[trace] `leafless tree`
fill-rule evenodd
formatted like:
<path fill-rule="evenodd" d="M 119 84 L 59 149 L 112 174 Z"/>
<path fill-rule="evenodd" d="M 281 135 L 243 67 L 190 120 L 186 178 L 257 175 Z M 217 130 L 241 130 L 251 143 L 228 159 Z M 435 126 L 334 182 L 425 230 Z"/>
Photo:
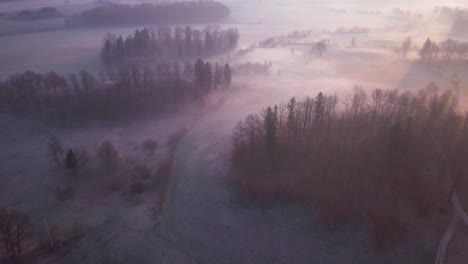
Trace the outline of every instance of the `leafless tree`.
<path fill-rule="evenodd" d="M 407 37 L 403 42 L 402 46 L 401 47 L 401 56 L 404 58 L 406 58 L 411 47 L 412 43 L 412 39 L 409 37 Z"/>
<path fill-rule="evenodd" d="M 164 205 L 164 193 L 160 192 L 158 192 L 155 199 L 154 200 L 150 205 L 148 208 L 148 215 L 152 221 L 156 224 L 158 224 L 160 223 L 160 219 L 162 214 L 162 210 Z"/>
<path fill-rule="evenodd" d="M 56 168 L 60 168 L 63 166 L 64 158 L 64 149 L 62 143 L 55 137 L 53 137 L 49 140 L 47 150 L 47 155 L 52 162 L 58 167 Z"/>
<path fill-rule="evenodd" d="M 158 146 L 158 143 L 155 141 L 150 139 L 146 139 L 142 144 L 143 150 L 150 155 L 154 154 Z"/>
<path fill-rule="evenodd" d="M 85 169 L 88 164 L 90 160 L 90 157 L 88 152 L 86 148 L 82 146 L 74 148 L 74 152 L 76 156 L 77 162 L 77 166 L 78 170 L 80 170 Z"/>
<path fill-rule="evenodd" d="M 112 174 L 117 168 L 120 160 L 119 155 L 113 144 L 109 141 L 104 141 L 101 145 L 98 150 L 97 154 L 100 162 L 102 166 L 106 171 L 108 175 Z"/>
<path fill-rule="evenodd" d="M 30 227 L 29 217 L 23 212 L 15 209 L 0 209 L 0 234 L 1 242 L 6 252 L 10 257 L 14 258 L 18 256 L 22 253 L 22 246 L 24 238 L 26 233 Z"/>

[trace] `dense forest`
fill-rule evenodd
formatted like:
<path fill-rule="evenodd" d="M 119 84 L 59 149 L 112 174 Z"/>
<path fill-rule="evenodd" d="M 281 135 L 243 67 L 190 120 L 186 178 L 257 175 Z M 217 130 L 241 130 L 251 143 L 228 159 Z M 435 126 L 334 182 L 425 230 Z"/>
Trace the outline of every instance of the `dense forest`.
<path fill-rule="evenodd" d="M 42 74 L 29 71 L 10 76 L 4 81 L 0 83 L 0 111 L 33 118 L 60 125 L 73 126 L 96 120 L 105 121 L 127 116 L 137 113 L 141 114 L 147 110 L 159 110 L 179 104 L 185 101 L 193 101 L 217 89 L 229 87 L 231 83 L 231 69 L 228 64 L 224 65 L 212 64 L 199 59 L 194 63 L 187 63 L 183 65 L 176 63 L 161 63 L 154 65 L 123 67 L 119 69 L 109 69 L 105 72 L 101 71 L 98 78 L 85 71 L 81 71 L 77 74 L 72 74 L 66 77 L 53 72 Z"/>
<path fill-rule="evenodd" d="M 101 52 L 102 61 L 106 64 L 119 64 L 125 62 L 134 62 L 144 60 L 165 60 L 172 59 L 193 58 L 218 54 L 229 51 L 236 47 L 239 39 L 239 34 L 236 28 L 232 28 L 225 30 L 220 30 L 207 28 L 203 30 L 193 29 L 189 26 L 184 28 L 180 27 L 170 28 L 172 27 L 160 27 L 155 30 L 151 31 L 147 28 L 141 30 L 137 29 L 134 34 L 126 37 L 113 35 L 109 34 L 105 39 Z"/>
<path fill-rule="evenodd" d="M 375 89 L 369 95 L 360 87 L 339 106 L 337 96 L 331 96 L 320 93 L 315 97 L 297 101 L 293 98 L 287 104 L 269 107 L 260 113 L 251 115 L 237 125 L 233 133 L 232 165 L 233 171 L 232 182 L 235 194 L 246 204 L 261 206 L 269 206 L 283 202 L 299 203 L 310 209 L 327 228 L 334 228 L 341 224 L 355 221 L 366 223 L 374 242 L 379 246 L 385 246 L 400 241 L 407 226 L 430 215 L 445 205 L 450 193 L 448 177 L 453 177 L 456 188 L 467 188 L 468 116 L 459 111 L 456 96 L 450 91 L 442 91 L 432 82 L 426 89 L 415 93 Z"/>
<path fill-rule="evenodd" d="M 439 43 L 427 39 L 419 53 L 422 61 L 429 64 L 450 63 L 466 63 L 468 60 L 468 42 L 461 42 L 457 40 L 452 39 L 448 39 L 443 41 Z"/>
<path fill-rule="evenodd" d="M 227 18 L 230 14 L 230 9 L 222 3 L 211 1 L 178 1 L 176 2 L 167 2 L 155 4 L 151 3 L 144 3 L 133 5 L 111 3 L 111 2 L 102 5 L 73 16 L 66 21 L 66 24 L 71 27 L 106 26 L 119 25 L 163 24 L 180 24 L 203 23 L 212 23 L 221 21 Z"/>

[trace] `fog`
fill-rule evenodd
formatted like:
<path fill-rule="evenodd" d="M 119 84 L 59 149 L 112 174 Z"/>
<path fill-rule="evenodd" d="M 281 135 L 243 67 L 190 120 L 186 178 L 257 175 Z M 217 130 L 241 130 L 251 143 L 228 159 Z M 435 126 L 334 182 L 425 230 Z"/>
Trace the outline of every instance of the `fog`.
<path fill-rule="evenodd" d="M 424 58 L 423 48 L 428 37 L 440 48 L 446 39 L 453 39 L 463 47 L 468 36 L 453 33 L 453 17 L 444 17 L 436 12 L 436 7 L 468 8 L 464 0 L 421 0 L 407 1 L 333 0 L 323 1 L 301 0 L 219 0 L 231 10 L 227 18 L 209 23 L 163 23 L 71 27 L 66 24 L 67 18 L 89 9 L 106 5 L 105 1 L 83 0 L 0 1 L 0 147 L 0 237 L 7 241 L 5 229 L 10 210 L 17 210 L 29 216 L 21 253 L 0 242 L 0 263 L 172 263 L 443 263 L 465 263 L 467 238 L 462 216 L 453 214 L 459 223 L 453 236 L 449 235 L 452 212 L 464 211 L 451 206 L 450 199 L 466 204 L 464 169 L 462 158 L 465 152 L 453 150 L 465 143 L 462 127 L 467 104 L 466 49 L 450 55 L 438 50 Z M 363 108 L 373 106 L 375 89 L 410 93 L 433 100 L 433 106 L 444 99 L 444 91 L 450 91 L 450 103 L 443 115 L 448 117 L 431 128 L 443 147 L 425 148 L 426 153 L 455 151 L 449 162 L 443 164 L 460 175 L 455 181 L 460 199 L 446 190 L 446 181 L 434 197 L 443 197 L 424 215 L 414 219 L 412 210 L 405 207 L 403 235 L 383 246 L 374 239 L 378 231 L 368 231 L 374 218 L 363 220 L 357 217 L 329 228 L 310 201 L 279 201 L 267 206 L 246 202 L 233 182 L 240 169 L 235 169 L 233 140 L 237 124 L 251 114 L 258 114 L 261 129 L 267 130 L 267 106 L 287 105 L 292 97 L 301 102 L 308 99 L 317 100 L 319 93 L 338 98 L 336 116 L 330 117 L 331 122 L 348 122 L 345 112 L 357 90 L 366 92 L 370 101 Z M 183 42 L 174 31 L 173 46 L 180 56 L 161 61 L 151 56 L 130 58 L 125 63 L 110 65 L 103 60 L 105 38 L 109 33 L 126 39 L 138 29 L 160 34 L 161 27 L 191 26 L 191 31 L 210 32 L 209 26 L 219 25 L 220 30 L 238 29 L 239 35 L 230 51 L 203 52 L 188 56 L 187 31 L 183 31 Z M 14 20 L 9 17 L 23 10 L 38 10 L 45 7 L 55 7 L 62 17 L 36 20 Z M 298 169 L 269 167 L 257 156 L 253 167 L 273 178 L 281 176 L 280 182 L 295 179 Z M 260 182 L 252 172 L 250 196 L 264 195 L 273 181 Z M 173 1 L 123 1 L 111 1 L 122 4 L 165 3 Z M 420 126 L 432 118 L 408 116 Z M 396 127 L 382 113 L 382 127 Z M 322 151 L 311 154 L 310 163 L 319 162 Z M 109 118 L 100 120 L 92 111 L 104 111 Z M 431 83 L 438 86 L 423 96 L 422 91 Z M 450 141 L 444 131 L 452 131 L 458 141 Z M 87 70 L 92 81 L 87 82 L 79 70 Z M 392 221 L 381 224 L 389 227 L 389 233 L 396 232 Z M 10 76 L 30 70 L 42 75 L 24 75 Z M 68 74 L 76 74 L 80 83 L 76 86 Z M 364 167 L 353 168 L 362 174 L 372 169 Z M 128 43 L 124 54 L 136 53 Z M 447 244 L 439 243 L 443 234 L 449 237 Z M 444 169 L 427 167 L 428 174 Z M 377 127 L 368 137 L 379 136 Z M 157 76 L 147 77 L 148 67 Z M 373 116 L 363 110 L 362 119 Z M 44 89 L 35 93 L 28 90 L 37 87 Z M 57 72 L 48 82 L 49 71 Z M 436 157 L 431 164 L 436 164 L 443 159 Z M 222 76 L 217 83 L 218 65 Z M 410 43 L 405 50 L 404 41 L 408 39 Z M 113 146 L 106 149 L 106 140 Z M 298 152 L 290 157 L 302 157 Z M 348 185 L 358 184 L 351 179 Z M 212 36 L 225 34 L 219 31 Z"/>

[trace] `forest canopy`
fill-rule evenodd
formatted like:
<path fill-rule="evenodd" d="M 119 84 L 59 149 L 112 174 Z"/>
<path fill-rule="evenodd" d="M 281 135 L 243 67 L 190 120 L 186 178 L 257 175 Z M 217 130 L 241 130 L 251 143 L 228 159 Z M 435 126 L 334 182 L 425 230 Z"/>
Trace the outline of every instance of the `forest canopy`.
<path fill-rule="evenodd" d="M 155 4 L 151 3 L 144 3 L 133 5 L 109 3 L 94 8 L 73 16 L 66 21 L 66 24 L 71 27 L 107 26 L 122 25 L 161 24 L 159 25 L 170 24 L 212 23 L 221 21 L 227 18 L 230 14 L 230 9 L 222 3 L 211 1 L 180 1 L 176 2 L 168 2 Z"/>

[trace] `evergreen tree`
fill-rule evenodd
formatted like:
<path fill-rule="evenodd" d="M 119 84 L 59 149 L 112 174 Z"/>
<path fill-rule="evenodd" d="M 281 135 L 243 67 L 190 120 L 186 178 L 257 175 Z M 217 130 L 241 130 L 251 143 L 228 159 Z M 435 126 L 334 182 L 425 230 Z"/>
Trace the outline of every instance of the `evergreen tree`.
<path fill-rule="evenodd" d="M 430 39 L 428 38 L 425 42 L 422 49 L 420 51 L 420 55 L 423 61 L 426 61 L 429 57 L 430 59 L 431 53 L 430 55 L 432 43 Z"/>
<path fill-rule="evenodd" d="M 220 67 L 218 63 L 216 63 L 215 66 L 214 78 L 214 82 L 213 86 L 214 88 L 218 88 L 221 85 L 222 81 L 222 73 Z"/>
<path fill-rule="evenodd" d="M 207 31 L 205 37 L 205 54 L 212 54 L 213 52 L 214 42 L 213 44 L 213 39 L 212 35 L 210 31 Z"/>
<path fill-rule="evenodd" d="M 264 119 L 265 139 L 266 148 L 267 154 L 273 156 L 274 153 L 277 140 L 278 121 L 277 110 L 277 106 L 275 106 L 273 110 L 271 107 L 267 107 Z"/>
<path fill-rule="evenodd" d="M 177 46 L 177 56 L 178 58 L 182 58 L 184 56 L 183 51 L 183 45 L 184 43 L 182 41 L 182 29 L 178 27 L 175 30 L 175 42 Z"/>
<path fill-rule="evenodd" d="M 296 100 L 294 96 L 289 102 L 287 105 L 288 110 L 287 123 L 287 127 L 290 135 L 291 134 L 292 134 L 294 130 L 295 118 L 295 114 Z"/>
<path fill-rule="evenodd" d="M 230 87 L 231 81 L 231 70 L 229 64 L 226 63 L 224 67 L 223 78 L 223 82 L 224 86 L 228 87 L 229 85 Z"/>
<path fill-rule="evenodd" d="M 315 102 L 315 106 L 314 113 L 315 114 L 314 121 L 319 125 L 321 125 L 324 119 L 325 104 L 324 97 L 322 92 L 318 92 L 320 93 L 316 96 Z"/>
<path fill-rule="evenodd" d="M 101 57 L 104 63 L 111 63 L 112 57 L 112 44 L 110 39 L 106 39 L 104 45 L 104 46 L 101 52 Z"/>
<path fill-rule="evenodd" d="M 199 86 L 203 86 L 205 83 L 205 65 L 203 60 L 199 59 L 198 59 L 195 64 L 195 70 L 194 68 L 195 74 L 195 78 L 196 82 Z"/>
<path fill-rule="evenodd" d="M 117 60 L 122 60 L 124 58 L 125 54 L 125 50 L 124 41 L 122 37 L 123 36 L 119 36 L 116 41 L 115 56 Z"/>
<path fill-rule="evenodd" d="M 207 62 L 205 65 L 205 71 L 204 75 L 205 81 L 205 89 L 207 89 L 208 93 L 211 90 L 213 82 L 213 75 L 210 63 Z"/>
<path fill-rule="evenodd" d="M 185 51 L 187 55 L 193 55 L 193 51 L 192 36 L 192 30 L 190 26 L 187 26 L 185 32 Z"/>

